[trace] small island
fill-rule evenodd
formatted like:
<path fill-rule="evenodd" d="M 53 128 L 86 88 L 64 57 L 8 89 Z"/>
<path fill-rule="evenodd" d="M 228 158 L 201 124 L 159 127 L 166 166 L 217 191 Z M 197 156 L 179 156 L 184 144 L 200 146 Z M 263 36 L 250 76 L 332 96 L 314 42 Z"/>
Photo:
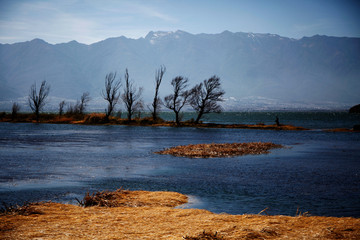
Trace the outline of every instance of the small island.
<path fill-rule="evenodd" d="M 261 142 L 250 142 L 248 143 L 225 143 L 199 144 L 173 147 L 160 151 L 154 153 L 161 154 L 169 154 L 175 156 L 187 157 L 192 158 L 204 158 L 223 157 L 227 157 L 247 155 L 252 154 L 250 155 L 267 154 L 271 149 L 280 148 L 284 147 L 281 145 L 268 142 L 263 143 Z"/>

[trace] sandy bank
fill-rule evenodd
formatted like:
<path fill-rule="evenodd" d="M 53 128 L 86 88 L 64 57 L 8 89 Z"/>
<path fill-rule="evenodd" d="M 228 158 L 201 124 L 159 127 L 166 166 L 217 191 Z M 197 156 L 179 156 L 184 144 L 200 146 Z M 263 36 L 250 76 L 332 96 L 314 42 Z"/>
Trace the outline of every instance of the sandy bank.
<path fill-rule="evenodd" d="M 204 231 L 213 233 L 218 232 L 217 236 L 227 239 L 360 239 L 360 219 L 350 218 L 318 217 L 310 217 L 300 216 L 296 217 L 282 216 L 242 215 L 214 214 L 206 210 L 190 209 L 176 209 L 172 207 L 186 201 L 186 196 L 178 193 L 162 192 L 128 191 L 128 206 L 116 207 L 103 207 L 95 206 L 86 208 L 67 204 L 53 203 L 43 203 L 30 205 L 27 212 L 9 214 L 0 216 L 0 239 L 180 239 L 187 237 L 196 237 Z M 137 202 L 142 204 L 132 204 L 131 201 Z"/>

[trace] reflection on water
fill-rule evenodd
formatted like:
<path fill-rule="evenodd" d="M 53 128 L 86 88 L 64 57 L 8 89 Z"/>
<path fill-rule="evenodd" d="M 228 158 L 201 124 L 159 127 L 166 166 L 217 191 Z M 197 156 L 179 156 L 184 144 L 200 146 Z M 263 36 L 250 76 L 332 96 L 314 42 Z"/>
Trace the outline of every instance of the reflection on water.
<path fill-rule="evenodd" d="M 270 214 L 294 215 L 298 206 L 302 212 L 308 211 L 315 215 L 348 216 L 360 217 L 360 133 L 331 133 L 319 131 L 274 131 L 227 129 L 213 129 L 150 127 L 53 125 L 47 124 L 20 124 L 0 123 L 0 202 L 21 203 L 25 201 L 49 200 L 63 202 L 75 203 L 75 197 L 81 198 L 85 192 L 108 189 L 113 190 L 122 186 L 127 189 L 132 189 L 177 191 L 190 196 L 190 203 L 182 207 L 204 208 L 214 212 L 225 212 L 234 214 L 257 213 L 268 206 Z M 253 141 L 268 141 L 289 146 L 290 148 L 273 150 L 270 155 L 246 156 L 229 158 L 197 159 L 180 158 L 152 153 L 161 149 L 178 145 L 219 142 L 250 142 Z"/>

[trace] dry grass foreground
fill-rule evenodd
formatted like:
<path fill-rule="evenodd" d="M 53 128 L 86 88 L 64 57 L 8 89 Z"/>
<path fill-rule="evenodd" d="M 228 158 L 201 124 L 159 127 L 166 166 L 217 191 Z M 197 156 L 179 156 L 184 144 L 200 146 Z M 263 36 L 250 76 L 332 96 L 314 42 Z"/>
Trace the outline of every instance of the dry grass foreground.
<path fill-rule="evenodd" d="M 215 214 L 205 210 L 193 209 L 176 209 L 172 207 L 187 201 L 187 197 L 181 194 L 172 192 L 119 191 L 112 196 L 108 193 L 101 193 L 104 201 L 110 201 L 114 206 L 119 204 L 119 207 L 103 207 L 99 206 L 83 207 L 68 204 L 52 203 L 53 202 L 31 204 L 19 211 L 12 211 L 0 216 L 0 239 L 319 239 L 360 239 L 360 219 L 352 218 L 318 217 L 299 216 L 295 217 L 283 216 L 241 215 Z M 120 197 L 123 199 L 118 203 L 115 197 Z M 96 194 L 88 196 L 96 200 Z"/>
<path fill-rule="evenodd" d="M 225 157 L 238 156 L 251 154 L 254 155 L 261 154 L 265 154 L 269 153 L 269 150 L 276 148 L 281 148 L 284 146 L 268 142 L 264 143 L 260 142 L 252 142 L 248 143 L 230 143 L 214 144 L 216 143 L 208 144 L 199 144 L 182 146 L 178 146 L 169 148 L 155 153 L 162 154 L 168 154 L 176 156 L 195 158 Z"/>

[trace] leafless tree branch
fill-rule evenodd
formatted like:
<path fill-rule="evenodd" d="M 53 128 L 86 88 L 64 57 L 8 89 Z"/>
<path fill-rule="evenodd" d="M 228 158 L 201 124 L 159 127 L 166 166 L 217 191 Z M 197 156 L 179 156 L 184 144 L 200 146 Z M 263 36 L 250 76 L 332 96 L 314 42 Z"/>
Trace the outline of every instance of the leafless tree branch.
<path fill-rule="evenodd" d="M 65 101 L 64 100 L 60 102 L 59 105 L 59 116 L 62 116 L 64 112 Z"/>
<path fill-rule="evenodd" d="M 158 110 L 160 110 L 162 102 L 162 101 L 158 95 L 159 93 L 159 88 L 162 81 L 163 76 L 166 71 L 166 68 L 163 64 L 155 73 L 155 93 L 152 105 L 152 116 L 154 121 L 156 121 L 158 117 Z"/>
<path fill-rule="evenodd" d="M 222 97 L 225 93 L 221 88 L 220 78 L 215 75 L 210 78 L 195 86 L 191 91 L 190 104 L 193 108 L 198 114 L 197 119 L 196 117 L 195 123 L 198 123 L 203 115 L 204 114 L 212 112 L 218 113 L 222 111 L 222 107 L 217 102 L 223 101 Z"/>
<path fill-rule="evenodd" d="M 125 83 L 124 92 L 122 95 L 122 99 L 124 102 L 127 110 L 128 116 L 128 121 L 131 121 L 134 113 L 135 112 L 143 105 L 141 98 L 142 93 L 143 89 L 142 88 L 138 88 L 138 89 L 134 86 L 133 82 L 129 80 L 129 76 L 128 69 L 126 69 L 125 72 Z"/>
<path fill-rule="evenodd" d="M 46 103 L 45 101 L 50 91 L 50 86 L 46 83 L 45 79 L 41 84 L 39 91 L 39 93 L 37 93 L 36 84 L 35 82 L 30 88 L 30 92 L 28 98 L 28 102 L 31 109 L 35 114 L 36 116 L 36 120 L 39 121 L 39 115 L 41 110 L 42 110 Z"/>
<path fill-rule="evenodd" d="M 107 120 L 111 115 L 115 108 L 115 106 L 118 102 L 120 95 L 119 88 L 120 90 L 121 85 L 121 81 L 115 81 L 116 76 L 116 72 L 114 73 L 110 72 L 112 73 L 107 74 L 105 78 L 105 90 L 102 91 L 102 96 L 107 102 L 108 100 L 108 106 L 106 110 L 105 109 L 106 115 Z"/>
<path fill-rule="evenodd" d="M 91 100 L 89 92 L 85 92 L 81 97 L 79 107 L 79 113 L 82 114 L 83 114 L 86 108 L 89 101 Z"/>
<path fill-rule="evenodd" d="M 174 111 L 177 125 L 181 125 L 180 124 L 179 114 L 181 110 L 187 102 L 190 95 L 190 91 L 185 90 L 188 86 L 188 79 L 181 76 L 178 76 L 173 79 L 172 78 L 171 84 L 173 87 L 173 94 L 167 95 L 164 99 L 165 108 L 166 107 Z"/>

